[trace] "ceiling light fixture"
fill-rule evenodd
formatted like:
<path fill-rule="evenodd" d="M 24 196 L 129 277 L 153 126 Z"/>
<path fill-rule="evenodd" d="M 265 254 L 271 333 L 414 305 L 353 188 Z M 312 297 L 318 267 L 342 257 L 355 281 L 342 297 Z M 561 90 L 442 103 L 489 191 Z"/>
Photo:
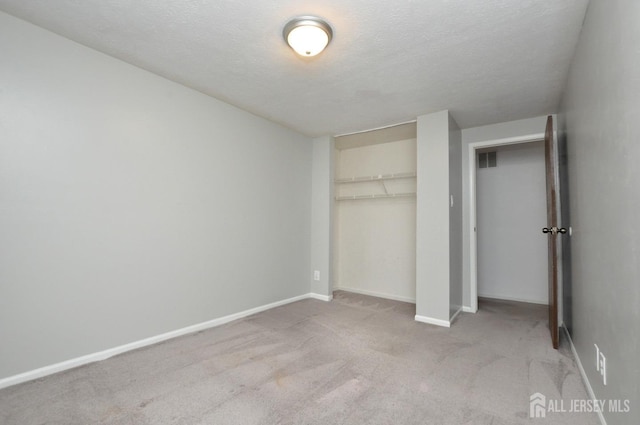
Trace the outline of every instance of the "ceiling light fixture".
<path fill-rule="evenodd" d="M 302 56 L 307 57 L 315 56 L 324 50 L 332 38 L 332 30 L 328 23 L 318 17 L 310 16 L 300 16 L 289 21 L 285 26 L 283 32 L 284 39 L 295 52 Z"/>

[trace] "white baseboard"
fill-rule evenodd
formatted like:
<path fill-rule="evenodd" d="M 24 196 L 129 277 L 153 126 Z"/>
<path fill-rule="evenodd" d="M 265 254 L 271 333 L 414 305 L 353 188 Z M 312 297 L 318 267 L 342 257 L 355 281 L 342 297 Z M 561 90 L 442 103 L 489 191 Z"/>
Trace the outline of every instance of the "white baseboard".
<path fill-rule="evenodd" d="M 590 383 L 586 373 L 576 349 L 567 328 L 563 322 L 562 328 L 570 344 L 571 350 L 573 354 L 575 359 L 583 381 L 587 390 L 589 396 L 591 400 L 597 400 L 596 396 Z M 607 424 L 602 412 L 598 410 L 597 412 L 601 425 L 607 425 Z"/>
<path fill-rule="evenodd" d="M 499 295 L 479 294 L 478 293 L 478 297 L 483 298 L 501 300 L 521 302 L 527 303 L 544 305 L 548 305 L 548 300 L 535 300 L 512 297 Z"/>
<path fill-rule="evenodd" d="M 341 290 L 346 292 L 350 292 L 359 294 L 371 296 L 388 299 L 415 304 L 416 302 L 415 298 L 413 298 L 384 293 L 366 290 L 355 288 L 340 286 L 334 288 L 334 290 Z"/>
<path fill-rule="evenodd" d="M 457 317 L 463 310 L 463 307 L 460 307 L 451 317 L 449 321 L 451 325 L 454 321 Z"/>
<path fill-rule="evenodd" d="M 472 307 L 468 306 L 462 306 L 463 312 L 470 313 L 477 313 L 477 309 L 473 309 Z"/>
<path fill-rule="evenodd" d="M 445 327 L 449 328 L 451 324 L 451 322 L 446 320 L 437 319 L 425 316 L 417 315 L 415 315 L 415 321 Z"/>
<path fill-rule="evenodd" d="M 334 296 L 330 295 L 323 295 L 315 293 L 311 293 L 307 295 L 309 295 L 309 298 L 315 299 L 328 302 L 332 300 Z"/>
<path fill-rule="evenodd" d="M 158 335 L 102 351 L 75 358 L 40 368 L 15 375 L 0 379 L 0 389 L 47 376 L 63 371 L 95 362 L 105 360 L 116 355 L 171 339 L 188 334 L 219 326 L 241 318 L 294 302 L 309 298 L 320 299 L 326 301 L 330 301 L 330 297 L 317 294 L 309 293 L 254 308 L 183 328 Z"/>

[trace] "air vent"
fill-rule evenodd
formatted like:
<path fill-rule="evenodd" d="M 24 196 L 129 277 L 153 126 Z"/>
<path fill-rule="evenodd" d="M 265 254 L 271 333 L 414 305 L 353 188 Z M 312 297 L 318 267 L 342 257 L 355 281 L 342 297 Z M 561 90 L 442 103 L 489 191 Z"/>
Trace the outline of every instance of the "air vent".
<path fill-rule="evenodd" d="M 486 152 L 478 154 L 478 168 L 493 168 L 497 166 L 497 155 L 496 150 L 492 152 Z"/>

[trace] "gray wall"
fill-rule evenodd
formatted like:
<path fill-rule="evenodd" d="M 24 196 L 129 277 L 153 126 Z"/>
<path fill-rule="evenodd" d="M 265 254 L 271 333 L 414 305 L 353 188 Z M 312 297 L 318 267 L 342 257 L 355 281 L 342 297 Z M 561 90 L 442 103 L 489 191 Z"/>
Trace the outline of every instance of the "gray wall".
<path fill-rule="evenodd" d="M 310 201 L 312 145 L 308 138 L 189 89 L 109 57 L 0 12 L 0 181 L 0 377 L 5 377 L 309 292 Z"/>
<path fill-rule="evenodd" d="M 590 3 L 576 53 L 573 60 L 561 108 L 568 146 L 571 223 L 573 229 L 572 246 L 573 339 L 597 398 L 602 399 L 632 399 L 632 412 L 626 415 L 604 414 L 609 425 L 640 423 L 639 383 L 640 379 L 638 356 L 640 335 L 640 229 L 638 222 L 640 183 L 640 119 L 640 26 L 638 22 L 640 3 L 636 0 L 621 0 L 613 1 L 595 0 Z M 594 344 L 598 344 L 607 359 L 608 383 L 605 387 L 594 367 Z"/>
<path fill-rule="evenodd" d="M 461 131 L 457 124 L 450 114 L 449 117 L 449 193 L 452 198 L 453 202 L 449 209 L 449 273 L 450 285 L 449 289 L 450 317 L 456 314 L 462 307 L 462 263 L 463 259 L 462 254 L 462 188 L 461 151 L 462 147 L 461 142 Z"/>
<path fill-rule="evenodd" d="M 476 175 L 478 296 L 548 304 L 548 258 L 547 238 L 541 232 L 541 228 L 546 226 L 546 194 L 544 142 L 532 142 L 489 149 L 497 152 L 497 167 L 477 169 Z"/>
<path fill-rule="evenodd" d="M 417 117 L 417 186 L 416 209 L 416 315 L 421 320 L 443 325 L 448 324 L 450 319 L 449 230 L 449 216 L 450 212 L 449 201 L 449 114 L 447 110 Z"/>

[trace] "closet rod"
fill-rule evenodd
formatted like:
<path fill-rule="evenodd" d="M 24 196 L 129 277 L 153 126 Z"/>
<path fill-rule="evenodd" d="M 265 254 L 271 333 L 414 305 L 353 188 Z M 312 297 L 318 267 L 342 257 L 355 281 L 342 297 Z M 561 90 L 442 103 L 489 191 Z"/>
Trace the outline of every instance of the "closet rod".
<path fill-rule="evenodd" d="M 417 195 L 414 193 L 390 193 L 388 194 L 380 194 L 364 195 L 342 196 L 338 196 L 334 198 L 338 201 L 351 200 L 373 199 L 382 198 L 386 198 L 409 197 L 413 197 Z"/>
<path fill-rule="evenodd" d="M 401 179 L 417 177 L 415 172 L 402 172 L 404 173 L 381 174 L 373 176 L 367 176 L 344 178 L 339 178 L 334 180 L 335 183 L 355 183 L 371 181 L 389 180 L 396 179 Z"/>

